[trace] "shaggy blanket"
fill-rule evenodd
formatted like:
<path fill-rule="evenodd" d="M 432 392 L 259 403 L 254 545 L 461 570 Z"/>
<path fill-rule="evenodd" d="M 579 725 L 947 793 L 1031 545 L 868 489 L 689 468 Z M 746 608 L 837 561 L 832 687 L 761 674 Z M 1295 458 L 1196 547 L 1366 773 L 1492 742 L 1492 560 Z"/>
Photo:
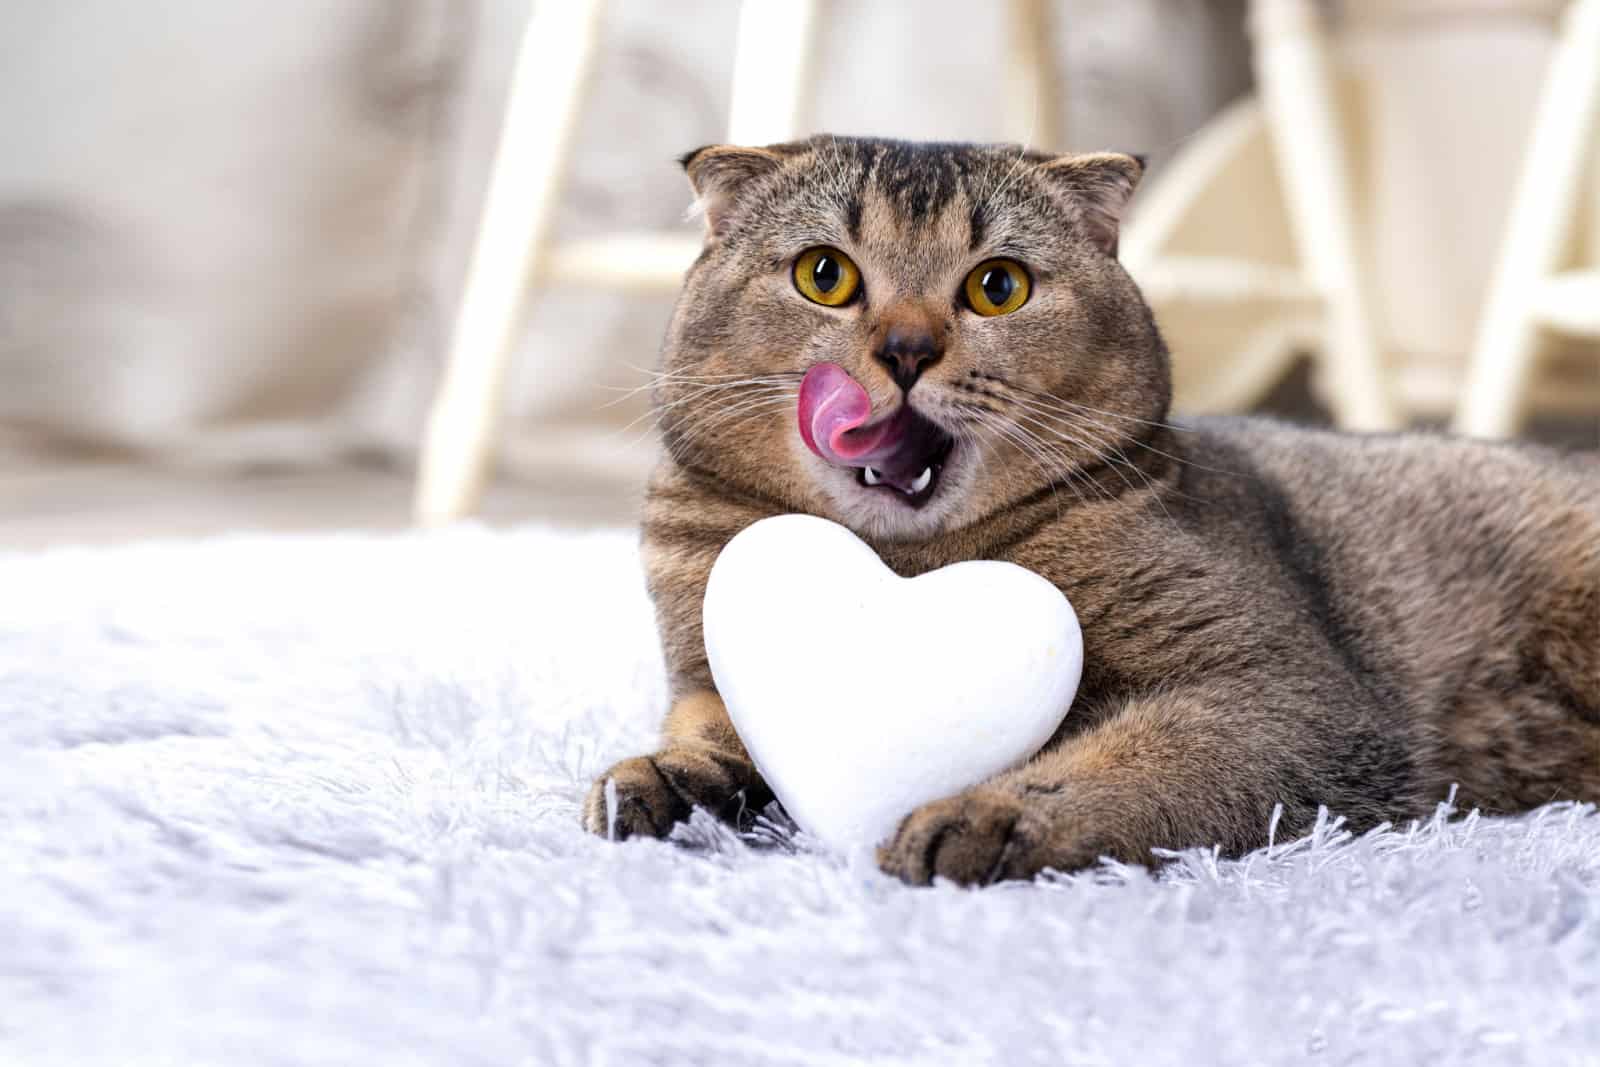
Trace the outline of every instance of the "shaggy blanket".
<path fill-rule="evenodd" d="M 462 529 L 422 536 L 237 539 L 0 557 L 0 1064 L 296 1065 L 1205 1063 L 1600 1064 L 1600 819 L 1592 807 L 1556 804 L 1524 818 L 1439 817 L 1354 838 L 1329 819 L 1313 834 L 1231 862 L 1188 852 L 1157 876 L 1122 866 L 981 891 L 910 889 L 810 846 L 775 818 L 745 838 L 698 820 L 671 842 L 607 843 L 580 832 L 577 808 L 593 774 L 650 744 L 665 699 L 662 669 L 631 535 Z"/>

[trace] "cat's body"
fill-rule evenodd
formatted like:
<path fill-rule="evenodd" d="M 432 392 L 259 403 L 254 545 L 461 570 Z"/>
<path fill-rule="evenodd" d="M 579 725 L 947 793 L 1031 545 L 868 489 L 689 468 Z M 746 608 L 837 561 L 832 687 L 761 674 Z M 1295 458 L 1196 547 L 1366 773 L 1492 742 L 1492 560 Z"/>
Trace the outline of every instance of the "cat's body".
<path fill-rule="evenodd" d="M 1355 438 L 1242 419 L 1168 425 L 1166 355 L 1143 303 L 1114 260 L 1116 215 L 1138 173 L 1128 157 L 1030 157 L 1013 150 L 820 140 L 768 150 L 709 149 L 688 164 L 711 213 L 707 252 L 692 275 L 669 337 L 660 401 L 669 453 L 652 483 L 644 514 L 644 554 L 676 697 L 662 752 L 616 766 L 617 808 L 607 811 L 602 778 L 585 812 L 592 830 L 663 834 L 696 803 L 729 814 L 766 796 L 713 691 L 698 622 L 705 581 L 721 545 L 753 520 L 803 510 L 850 524 L 904 575 L 975 557 L 1011 560 L 1043 575 L 1068 594 L 1083 624 L 1087 666 L 1073 711 L 1055 739 L 1030 764 L 910 815 L 879 855 L 886 870 L 918 883 L 940 874 L 968 884 L 1086 865 L 1103 854 L 1148 863 L 1151 848 L 1219 844 L 1232 853 L 1264 842 L 1274 805 L 1283 804 L 1282 834 L 1307 828 L 1322 804 L 1360 826 L 1424 813 L 1458 783 L 1461 803 L 1510 812 L 1555 799 L 1600 799 L 1600 457 L 1409 435 Z M 803 249 L 821 246 L 848 254 L 861 290 L 846 304 L 809 306 L 774 281 Z M 820 443 L 795 430 L 796 413 L 823 428 L 841 400 L 807 398 L 801 372 L 837 362 L 871 398 L 873 420 Z M 1000 251 L 1024 264 L 1030 289 L 1001 312 L 969 280 Z M 911 406 L 910 429 L 852 461 L 853 439 Z M 959 656 L 929 620 L 929 654 Z M 992 295 L 1009 292 L 991 268 Z"/>

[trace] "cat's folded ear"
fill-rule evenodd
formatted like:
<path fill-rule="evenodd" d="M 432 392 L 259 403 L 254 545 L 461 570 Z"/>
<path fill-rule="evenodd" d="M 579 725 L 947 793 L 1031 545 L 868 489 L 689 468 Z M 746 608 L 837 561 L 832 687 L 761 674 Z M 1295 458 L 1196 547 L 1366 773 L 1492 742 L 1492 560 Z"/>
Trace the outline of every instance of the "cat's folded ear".
<path fill-rule="evenodd" d="M 777 170 L 783 159 L 782 151 L 771 148 L 742 147 L 730 145 L 709 145 L 691 151 L 680 158 L 696 197 L 695 211 L 705 214 L 708 240 L 720 237 L 741 193 L 752 181 Z"/>
<path fill-rule="evenodd" d="M 1144 157 L 1119 153 L 1104 152 L 1090 154 L 1061 156 L 1041 164 L 1041 172 L 1058 187 L 1066 192 L 1079 207 L 1089 238 L 1108 255 L 1116 256 L 1121 219 L 1145 168 Z"/>

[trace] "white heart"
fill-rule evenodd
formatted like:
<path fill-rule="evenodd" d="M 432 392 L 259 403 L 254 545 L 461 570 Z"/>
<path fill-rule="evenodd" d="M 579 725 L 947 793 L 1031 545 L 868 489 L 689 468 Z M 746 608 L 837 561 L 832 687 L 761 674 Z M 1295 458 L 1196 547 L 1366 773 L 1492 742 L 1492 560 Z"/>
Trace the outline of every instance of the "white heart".
<path fill-rule="evenodd" d="M 800 828 L 843 850 L 885 841 L 903 817 L 923 803 L 949 796 L 1028 759 L 1053 735 L 1071 705 L 1083 667 L 1082 637 L 1074 611 L 1062 593 L 1039 575 L 1008 562 L 966 561 L 906 580 L 893 573 L 862 540 L 840 525 L 807 515 L 784 515 L 757 522 L 729 540 L 712 569 L 703 606 L 704 634 L 711 672 L 737 732 L 766 781 Z"/>

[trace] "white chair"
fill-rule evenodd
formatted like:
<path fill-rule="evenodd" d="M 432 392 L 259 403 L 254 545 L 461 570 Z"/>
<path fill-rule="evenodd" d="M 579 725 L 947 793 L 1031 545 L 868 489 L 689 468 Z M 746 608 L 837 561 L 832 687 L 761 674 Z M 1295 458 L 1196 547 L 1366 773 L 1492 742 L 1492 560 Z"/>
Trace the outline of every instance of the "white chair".
<path fill-rule="evenodd" d="M 1491 285 L 1454 426 L 1456 432 L 1483 437 L 1506 437 L 1516 432 L 1532 399 L 1545 409 L 1600 413 L 1599 375 L 1589 352 L 1586 381 L 1578 380 L 1536 393 L 1535 374 L 1544 331 L 1600 340 L 1600 122 L 1600 0 L 1574 0 L 1566 11 L 1562 34 L 1550 64 L 1505 231 L 1497 271 Z M 1576 240 L 1582 197 L 1590 195 L 1591 231 L 1587 253 L 1596 266 L 1563 270 Z"/>
<path fill-rule="evenodd" d="M 1577 0 L 1569 8 L 1551 60 L 1534 132 L 1473 357 L 1466 358 L 1478 305 L 1438 299 L 1442 277 L 1452 297 L 1471 289 L 1471 268 L 1410 253 L 1405 266 L 1429 276 L 1418 286 L 1388 263 L 1389 310 L 1431 300 L 1430 313 L 1412 317 L 1409 340 L 1416 341 L 1417 320 L 1448 320 L 1459 338 L 1426 337 L 1435 354 L 1412 352 L 1379 321 L 1371 280 L 1383 273 L 1375 260 L 1373 194 L 1400 188 L 1402 203 L 1415 203 L 1427 180 L 1395 147 L 1395 140 L 1428 133 L 1384 115 L 1390 125 L 1376 128 L 1374 69 L 1351 70 L 1350 39 L 1334 35 L 1315 0 L 1253 0 L 1251 25 L 1259 91 L 1222 112 L 1188 142 L 1141 198 L 1123 238 L 1123 261 L 1140 281 L 1174 350 L 1175 404 L 1190 413 L 1244 411 L 1262 399 L 1302 352 L 1311 354 L 1321 395 L 1339 426 L 1349 429 L 1389 429 L 1412 417 L 1455 417 L 1458 431 L 1490 435 L 1511 433 L 1527 403 L 1549 410 L 1598 411 L 1594 363 L 1544 368 L 1577 370 L 1570 380 L 1535 381 L 1532 373 L 1542 329 L 1592 336 L 1600 332 L 1600 272 L 1558 270 L 1572 243 L 1586 165 L 1595 195 L 1590 255 L 1600 259 L 1600 175 L 1591 163 L 1600 108 L 1600 37 L 1595 0 Z M 1556 4 L 1528 1 L 1371 0 L 1362 6 L 1362 30 L 1384 19 L 1411 19 L 1418 35 L 1440 30 L 1439 39 L 1493 41 L 1497 26 L 1510 32 L 1509 52 L 1521 58 Z M 1477 215 L 1442 224 L 1500 229 L 1506 186 L 1487 178 L 1505 156 L 1488 160 L 1456 183 L 1478 192 Z M 1509 85 L 1482 119 L 1483 150 L 1515 154 L 1523 97 Z M 1427 121 L 1428 107 L 1455 107 L 1448 77 L 1460 77 L 1458 68 L 1422 87 L 1412 82 L 1407 121 Z M 1402 81 L 1422 74 L 1391 67 L 1382 74 Z M 1479 268 L 1487 273 L 1492 259 L 1486 250 Z M 1344 31 L 1359 28 L 1348 12 Z"/>
<path fill-rule="evenodd" d="M 674 290 L 699 250 L 699 234 L 621 234 L 554 246 L 547 235 L 570 153 L 571 141 L 598 43 L 604 0 L 543 0 L 537 4 L 522 39 L 498 147 L 446 366 L 431 410 L 421 452 L 415 510 L 419 522 L 436 523 L 457 519 L 473 510 L 494 457 L 501 395 L 531 286 L 545 273 L 571 283 Z M 800 137 L 819 0 L 744 0 L 737 27 L 728 141 L 741 144 L 775 143 Z M 1058 130 L 1060 101 L 1050 49 L 1049 0 L 1009 0 L 1008 86 L 1021 105 L 1007 110 L 1020 122 L 1032 121 L 1037 130 Z M 1017 141 L 1028 139 L 1028 128 L 1003 131 Z"/>
<path fill-rule="evenodd" d="M 1303 350 L 1317 362 L 1319 384 L 1337 424 L 1351 430 L 1393 429 L 1403 419 L 1388 379 L 1360 244 L 1332 41 L 1317 0 L 1255 0 L 1249 13 L 1258 92 L 1225 110 L 1190 141 L 1142 197 L 1123 239 L 1123 260 L 1143 287 L 1173 350 L 1177 406 L 1193 413 L 1246 411 L 1266 394 Z"/>

